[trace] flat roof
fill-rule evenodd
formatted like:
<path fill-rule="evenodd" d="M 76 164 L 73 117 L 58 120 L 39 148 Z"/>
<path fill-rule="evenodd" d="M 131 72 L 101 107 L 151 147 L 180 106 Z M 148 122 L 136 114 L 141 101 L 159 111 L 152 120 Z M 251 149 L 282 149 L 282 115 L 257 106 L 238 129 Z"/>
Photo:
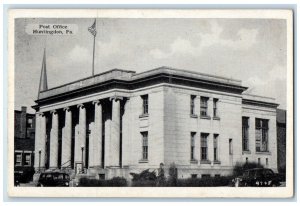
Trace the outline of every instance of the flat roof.
<path fill-rule="evenodd" d="M 126 82 L 136 81 L 142 79 L 161 74 L 166 74 L 172 76 L 176 76 L 188 78 L 201 81 L 207 81 L 219 84 L 225 84 L 229 86 L 237 87 L 241 87 L 241 81 L 229 78 L 201 73 L 197 72 L 183 70 L 164 66 L 157 68 L 139 73 L 134 72 L 136 71 L 117 69 L 113 69 L 99 74 L 74 81 L 55 87 L 49 89 L 41 92 L 39 98 L 41 99 L 62 94 L 73 91 L 99 84 L 112 80 L 120 80 Z"/>

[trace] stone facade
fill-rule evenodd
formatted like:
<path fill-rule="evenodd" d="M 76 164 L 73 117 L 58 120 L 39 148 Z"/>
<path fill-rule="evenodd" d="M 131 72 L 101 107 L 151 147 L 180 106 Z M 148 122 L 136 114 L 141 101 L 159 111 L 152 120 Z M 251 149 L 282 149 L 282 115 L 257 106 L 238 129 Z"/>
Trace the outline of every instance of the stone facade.
<path fill-rule="evenodd" d="M 64 85 L 39 92 L 39 98 L 33 108 L 37 111 L 36 137 L 35 148 L 36 152 L 35 167 L 37 172 L 46 169 L 57 169 L 66 170 L 72 174 L 79 176 L 84 175 L 97 178 L 111 178 L 115 176 L 121 176 L 130 179 L 129 172 L 139 172 L 145 169 L 157 170 L 161 162 L 167 168 L 174 163 L 178 170 L 178 178 L 185 178 L 206 175 L 226 175 L 231 173 L 233 167 L 237 162 L 258 161 L 259 157 L 262 164 L 267 161 L 267 166 L 277 171 L 276 128 L 276 105 L 272 99 L 255 96 L 243 95 L 248 88 L 241 86 L 241 81 L 164 67 L 156 69 L 141 73 L 116 69 Z M 260 130 L 255 127 L 255 121 L 266 120 L 268 127 L 267 131 L 262 134 L 261 142 L 268 144 L 268 150 L 261 152 L 256 151 L 256 135 Z M 249 118 L 249 150 L 243 151 L 242 144 L 242 116 Z M 268 141 L 264 140 L 267 133 Z"/>

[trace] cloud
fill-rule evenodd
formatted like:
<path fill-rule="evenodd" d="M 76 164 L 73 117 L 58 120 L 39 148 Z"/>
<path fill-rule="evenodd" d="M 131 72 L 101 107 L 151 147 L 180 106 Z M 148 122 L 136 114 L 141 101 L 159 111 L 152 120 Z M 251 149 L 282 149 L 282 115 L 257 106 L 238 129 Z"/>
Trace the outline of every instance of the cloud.
<path fill-rule="evenodd" d="M 164 52 L 159 49 L 154 49 L 150 51 L 150 55 L 154 57 L 156 59 L 164 59 L 169 57 L 171 55 Z"/>
<path fill-rule="evenodd" d="M 78 63 L 81 62 L 85 62 L 89 60 L 91 55 L 90 52 L 87 48 L 79 46 L 80 45 L 76 45 L 69 53 L 67 57 L 68 57 L 69 61 L 72 62 Z"/>
<path fill-rule="evenodd" d="M 224 39 L 221 35 L 223 31 L 223 27 L 221 27 L 217 22 L 213 21 L 211 23 L 211 33 L 198 33 L 197 36 L 196 44 L 192 43 L 192 41 L 178 37 L 170 44 L 168 53 L 162 50 L 157 48 L 151 50 L 150 55 L 155 58 L 160 59 L 169 58 L 177 54 L 182 54 L 195 56 L 199 56 L 203 51 L 205 49 L 212 46 L 217 45 L 220 47 L 226 47 L 230 49 L 237 50 L 246 50 L 252 47 L 256 43 L 256 39 L 258 32 L 256 29 L 245 29 L 243 28 L 238 31 L 235 39 Z"/>
<path fill-rule="evenodd" d="M 96 51 L 97 51 L 99 55 L 108 57 L 109 56 L 118 54 L 127 49 L 129 48 L 122 48 L 122 43 L 120 39 L 115 36 L 112 36 L 108 42 L 98 41 L 96 45 L 97 47 Z"/>
<path fill-rule="evenodd" d="M 266 74 L 268 75 L 253 76 L 247 79 L 244 83 L 244 85 L 249 87 L 249 88 L 246 92 L 246 93 L 251 94 L 255 94 L 268 97 L 273 97 L 275 98 L 277 103 L 281 103 L 279 107 L 282 108 L 286 108 L 286 96 L 281 94 L 286 94 L 286 70 L 284 67 L 276 65 Z"/>

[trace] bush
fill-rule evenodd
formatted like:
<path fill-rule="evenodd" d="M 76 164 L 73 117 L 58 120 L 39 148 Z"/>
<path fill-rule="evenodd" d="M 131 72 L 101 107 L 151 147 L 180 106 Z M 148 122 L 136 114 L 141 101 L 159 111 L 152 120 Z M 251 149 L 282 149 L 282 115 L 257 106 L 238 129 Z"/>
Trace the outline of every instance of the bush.
<path fill-rule="evenodd" d="M 223 176 L 219 177 L 213 177 L 197 178 L 179 179 L 177 181 L 177 186 L 180 187 L 214 187 L 223 186 L 227 186 L 231 185 L 232 179 L 232 177 L 230 176 Z"/>
<path fill-rule="evenodd" d="M 234 167 L 233 171 L 233 175 L 234 177 L 239 176 L 241 176 L 245 170 L 256 168 L 263 168 L 263 166 L 262 165 L 255 162 L 249 162 L 247 163 L 236 163 L 236 165 Z"/>
<path fill-rule="evenodd" d="M 135 187 L 155 187 L 157 185 L 157 181 L 155 180 L 134 180 L 136 181 L 132 181 L 132 186 Z"/>
<path fill-rule="evenodd" d="M 166 186 L 177 186 L 178 177 L 178 173 L 175 163 L 172 163 L 170 166 L 169 171 L 169 175 L 168 179 L 166 183 Z"/>
<path fill-rule="evenodd" d="M 133 178 L 132 181 L 132 185 L 130 186 L 137 187 L 153 187 L 157 185 L 157 179 L 155 171 L 150 172 L 149 169 L 145 169 L 147 170 L 144 170 L 140 173 L 129 173 L 131 174 Z"/>
<path fill-rule="evenodd" d="M 79 187 L 123 187 L 127 186 L 127 180 L 125 178 L 121 177 L 114 177 L 114 178 L 107 180 L 101 180 L 85 178 L 81 178 L 79 181 Z"/>

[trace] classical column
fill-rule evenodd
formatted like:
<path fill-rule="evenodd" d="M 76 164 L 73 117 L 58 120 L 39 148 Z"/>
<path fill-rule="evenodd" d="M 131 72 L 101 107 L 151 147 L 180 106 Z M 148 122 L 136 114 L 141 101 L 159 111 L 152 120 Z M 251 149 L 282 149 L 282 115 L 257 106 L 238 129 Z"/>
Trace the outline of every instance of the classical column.
<path fill-rule="evenodd" d="M 42 113 L 36 113 L 36 124 L 35 143 L 35 160 L 34 164 L 35 170 L 36 172 L 45 168 L 46 146 L 46 118 L 44 114 Z"/>
<path fill-rule="evenodd" d="M 96 100 L 98 101 L 93 101 L 93 103 L 95 106 L 95 114 L 94 129 L 92 146 L 90 143 L 90 149 L 92 149 L 93 155 L 92 153 L 93 159 L 93 165 L 91 166 L 98 167 L 102 167 L 102 125 L 102 106 L 100 100 Z"/>
<path fill-rule="evenodd" d="M 107 166 L 116 166 L 116 167 L 120 166 L 120 128 L 121 124 L 120 119 L 121 121 L 120 112 L 120 100 L 123 98 L 117 97 L 113 97 L 109 99 L 112 101 L 112 115 L 111 128 L 110 147 L 110 158 L 109 162 Z"/>
<path fill-rule="evenodd" d="M 56 110 L 52 110 L 54 111 L 51 111 L 52 117 L 52 125 L 50 135 L 50 163 L 49 167 L 52 168 L 58 168 L 58 114 Z"/>
<path fill-rule="evenodd" d="M 69 107 L 65 107 L 67 108 L 64 108 L 65 114 L 65 124 L 63 132 L 62 143 L 62 152 L 61 161 L 62 167 L 69 167 L 71 164 L 71 148 L 72 130 L 72 113 Z"/>
<path fill-rule="evenodd" d="M 75 137 L 75 163 L 80 163 L 84 164 L 82 165 L 83 167 L 85 166 L 85 162 L 86 144 L 86 109 L 84 105 L 82 104 L 77 105 L 77 106 L 79 109 L 79 117 L 78 134 L 76 139 Z"/>
<path fill-rule="evenodd" d="M 40 162 L 39 152 L 40 148 L 41 140 L 40 120 L 39 113 L 36 113 L 35 118 L 36 116 L 35 121 L 36 121 L 35 128 L 35 152 L 34 167 L 36 172 L 39 171 L 39 166 L 40 166 L 39 162 Z"/>

